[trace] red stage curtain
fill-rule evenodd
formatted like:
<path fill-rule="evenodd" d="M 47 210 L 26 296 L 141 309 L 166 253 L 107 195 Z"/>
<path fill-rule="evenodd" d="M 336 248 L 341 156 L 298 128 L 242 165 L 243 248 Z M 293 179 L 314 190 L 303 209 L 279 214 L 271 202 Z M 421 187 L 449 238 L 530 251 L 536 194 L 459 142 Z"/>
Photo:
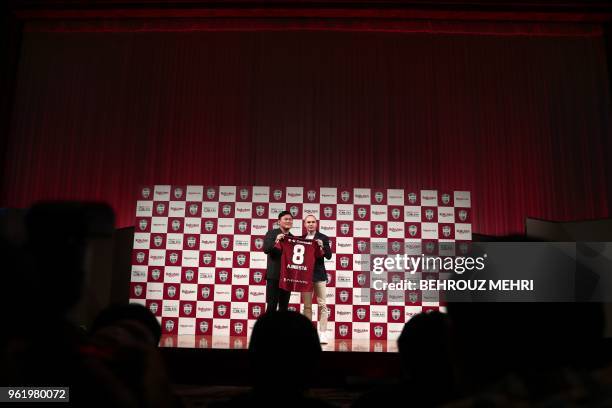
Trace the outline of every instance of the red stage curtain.
<path fill-rule="evenodd" d="M 522 233 L 525 216 L 564 221 L 610 217 L 609 192 L 612 172 L 609 157 L 609 98 L 604 44 L 599 28 L 569 25 L 553 31 L 548 26 L 504 24 L 504 32 L 466 28 L 462 33 L 405 31 L 337 30 L 275 31 L 270 23 L 270 30 L 207 30 L 183 31 L 63 30 L 32 26 L 24 33 L 5 169 L 2 176 L 1 206 L 26 206 L 39 199 L 56 198 L 107 200 L 117 210 L 119 227 L 133 224 L 137 186 L 144 184 L 175 184 L 349 186 L 471 190 L 474 210 L 474 231 L 485 234 Z"/>

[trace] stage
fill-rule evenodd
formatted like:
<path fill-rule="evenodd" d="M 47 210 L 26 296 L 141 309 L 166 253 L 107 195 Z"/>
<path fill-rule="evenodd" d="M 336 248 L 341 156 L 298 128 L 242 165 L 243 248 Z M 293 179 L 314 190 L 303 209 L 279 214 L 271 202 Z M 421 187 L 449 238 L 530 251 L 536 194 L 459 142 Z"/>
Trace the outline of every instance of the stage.
<path fill-rule="evenodd" d="M 162 335 L 159 346 L 163 348 L 211 349 L 232 350 L 244 350 L 248 349 L 249 337 L 245 336 L 205 336 L 183 335 Z M 321 345 L 323 352 L 369 352 L 382 353 L 389 352 L 393 353 L 398 351 L 396 341 L 390 341 L 359 339 L 348 340 L 342 339 L 331 339 L 329 343 Z"/>
<path fill-rule="evenodd" d="M 246 386 L 251 384 L 247 337 L 182 336 L 163 336 L 160 343 L 160 350 L 172 382 L 178 384 L 223 385 L 237 385 Z M 395 342 L 362 340 L 330 340 L 329 344 L 323 345 L 317 378 L 313 378 L 312 387 L 337 387 L 386 384 L 400 378 L 400 358 Z"/>

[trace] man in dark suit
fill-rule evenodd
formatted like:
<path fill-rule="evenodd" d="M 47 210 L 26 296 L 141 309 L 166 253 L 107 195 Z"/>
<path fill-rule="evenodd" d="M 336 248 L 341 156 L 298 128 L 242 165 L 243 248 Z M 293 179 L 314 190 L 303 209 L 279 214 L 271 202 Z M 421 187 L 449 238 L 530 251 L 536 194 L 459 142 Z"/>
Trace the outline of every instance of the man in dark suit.
<path fill-rule="evenodd" d="M 268 255 L 267 259 L 266 284 L 266 295 L 267 311 L 276 311 L 278 306 L 278 311 L 287 311 L 291 292 L 279 288 L 280 270 L 281 251 L 274 247 L 276 243 L 281 240 L 287 235 L 292 236 L 290 230 L 293 224 L 293 218 L 290 212 L 286 211 L 282 211 L 278 217 L 279 228 L 273 229 L 267 232 L 265 236 L 263 250 Z"/>

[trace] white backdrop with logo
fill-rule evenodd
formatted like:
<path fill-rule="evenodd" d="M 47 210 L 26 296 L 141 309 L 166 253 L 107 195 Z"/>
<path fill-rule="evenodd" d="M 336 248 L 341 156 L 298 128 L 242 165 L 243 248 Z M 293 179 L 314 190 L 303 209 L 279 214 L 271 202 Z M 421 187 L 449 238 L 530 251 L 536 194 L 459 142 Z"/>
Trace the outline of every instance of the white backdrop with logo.
<path fill-rule="evenodd" d="M 249 335 L 257 318 L 265 309 L 265 282 L 266 256 L 262 251 L 263 237 L 268 230 L 274 227 L 279 213 L 288 209 L 295 218 L 292 234 L 302 235 L 302 218 L 311 213 L 319 219 L 319 230 L 331 238 L 333 257 L 325 263 L 328 272 L 327 301 L 330 310 L 328 332 L 331 338 L 346 339 L 396 340 L 409 317 L 425 310 L 437 310 L 440 306 L 437 292 L 378 291 L 371 287 L 371 253 L 408 254 L 454 255 L 455 243 L 471 241 L 471 211 L 470 192 L 462 191 L 315 187 L 236 186 L 181 186 L 157 185 L 141 187 L 138 194 L 131 276 L 130 302 L 145 304 L 158 317 L 165 335 L 190 335 L 220 338 Z M 413 275 L 403 271 L 389 272 L 389 281 L 427 277 L 436 278 L 436 271 L 419 272 Z M 291 295 L 290 307 L 301 312 L 300 294 Z M 314 320 L 318 320 L 316 303 L 313 307 Z"/>

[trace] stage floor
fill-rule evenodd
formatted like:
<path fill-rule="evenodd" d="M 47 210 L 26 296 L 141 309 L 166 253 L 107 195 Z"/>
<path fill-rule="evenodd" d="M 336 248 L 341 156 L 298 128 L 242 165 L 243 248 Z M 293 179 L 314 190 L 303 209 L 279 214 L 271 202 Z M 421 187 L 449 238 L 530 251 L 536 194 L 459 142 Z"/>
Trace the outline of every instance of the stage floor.
<path fill-rule="evenodd" d="M 205 349 L 223 349 L 227 350 L 232 349 L 239 350 L 248 348 L 249 337 L 217 336 L 172 335 L 163 335 L 159 345 L 164 348 L 182 348 Z M 367 340 L 368 339 L 350 340 L 331 339 L 328 344 L 321 344 L 323 351 L 330 352 L 375 352 L 379 353 L 390 352 L 397 352 L 397 345 L 396 341 Z"/>
<path fill-rule="evenodd" d="M 208 337 L 188 335 L 163 336 L 160 346 L 160 351 L 171 380 L 175 384 L 225 385 L 238 386 L 247 386 L 252 384 L 253 367 L 249 364 L 248 337 Z M 394 342 L 365 340 L 333 340 L 328 344 L 322 346 L 324 353 L 322 353 L 318 362 L 319 368 L 316 376 L 311 379 L 311 386 L 324 388 L 369 385 L 388 382 L 401 376 L 400 355 Z"/>

